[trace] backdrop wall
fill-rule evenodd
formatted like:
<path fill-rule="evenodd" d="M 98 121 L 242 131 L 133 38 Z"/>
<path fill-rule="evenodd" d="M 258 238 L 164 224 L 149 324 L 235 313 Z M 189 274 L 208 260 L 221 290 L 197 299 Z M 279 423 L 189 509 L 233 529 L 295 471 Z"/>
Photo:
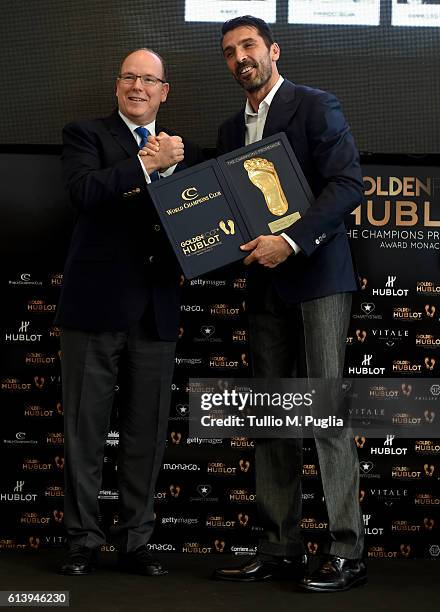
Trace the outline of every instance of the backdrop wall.
<path fill-rule="evenodd" d="M 434 436 L 438 426 L 440 330 L 438 296 L 440 292 L 439 267 L 440 232 L 439 171 L 437 166 L 401 166 L 365 163 L 364 172 L 368 205 L 349 216 L 348 224 L 363 289 L 355 296 L 347 341 L 346 376 L 372 378 L 368 419 L 380 413 L 384 400 L 408 398 L 408 410 L 395 410 L 398 421 L 412 418 L 414 405 L 422 416 L 423 426 L 432 425 L 433 436 L 418 436 L 413 439 L 356 437 L 361 461 L 361 500 L 368 537 L 366 550 L 371 557 L 439 557 L 439 472 L 440 440 Z M 0 549 L 44 549 L 63 545 L 63 412 L 59 363 L 59 330 L 52 323 L 62 277 L 63 262 L 73 217 L 59 178 L 59 160 L 57 155 L 0 154 L 0 183 L 16 186 L 1 194 L 1 238 L 1 348 L 3 368 L 0 381 L 1 434 L 0 439 L 0 511 Z M 153 549 L 192 553 L 227 552 L 246 553 L 255 549 L 259 528 L 255 507 L 253 439 L 199 439 L 188 435 L 188 378 L 250 376 L 246 311 L 246 279 L 240 266 L 185 283 L 183 287 L 182 316 L 165 457 L 156 492 L 157 527 L 151 545 Z M 319 476 L 319 467 L 313 440 L 304 441 L 303 530 L 310 554 L 319 553 L 327 522 Z M 107 441 L 101 500 L 102 520 L 109 534 L 118 519 L 117 497 L 118 404 L 117 400 Z M 417 380 L 430 379 L 427 394 L 417 394 Z M 25 183 L 21 180 L 23 164 L 30 169 Z"/>

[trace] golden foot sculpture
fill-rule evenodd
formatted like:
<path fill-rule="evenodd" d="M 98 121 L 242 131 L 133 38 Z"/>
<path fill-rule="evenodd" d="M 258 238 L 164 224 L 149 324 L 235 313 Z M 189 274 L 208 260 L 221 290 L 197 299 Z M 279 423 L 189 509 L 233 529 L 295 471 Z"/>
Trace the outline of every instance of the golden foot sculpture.
<path fill-rule="evenodd" d="M 244 162 L 244 166 L 252 183 L 262 191 L 268 208 L 273 215 L 280 216 L 284 215 L 288 210 L 288 203 L 282 188 L 277 172 L 273 163 L 264 158 L 252 158 Z"/>

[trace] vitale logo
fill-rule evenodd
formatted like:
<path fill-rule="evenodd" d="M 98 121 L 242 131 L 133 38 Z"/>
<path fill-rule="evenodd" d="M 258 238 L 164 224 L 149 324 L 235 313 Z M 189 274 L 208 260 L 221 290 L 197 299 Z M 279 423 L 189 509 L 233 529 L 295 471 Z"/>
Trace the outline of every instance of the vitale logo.
<path fill-rule="evenodd" d="M 376 340 L 384 342 L 386 345 L 390 347 L 394 346 L 397 342 L 403 341 L 409 338 L 409 330 L 401 328 L 375 328 L 370 331 L 375 341 Z"/>

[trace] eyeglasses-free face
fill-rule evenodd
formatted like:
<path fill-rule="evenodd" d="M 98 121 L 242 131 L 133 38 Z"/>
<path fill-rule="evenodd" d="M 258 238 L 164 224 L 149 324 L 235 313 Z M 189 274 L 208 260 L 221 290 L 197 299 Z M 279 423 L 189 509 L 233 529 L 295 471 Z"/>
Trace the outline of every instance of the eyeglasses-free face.
<path fill-rule="evenodd" d="M 253 93 L 262 90 L 266 95 L 277 81 L 279 76 L 276 65 L 280 52 L 278 44 L 274 43 L 268 48 L 264 40 L 255 27 L 251 26 L 240 26 L 226 33 L 223 38 L 222 45 L 223 54 L 228 68 L 238 83 L 248 92 Z"/>

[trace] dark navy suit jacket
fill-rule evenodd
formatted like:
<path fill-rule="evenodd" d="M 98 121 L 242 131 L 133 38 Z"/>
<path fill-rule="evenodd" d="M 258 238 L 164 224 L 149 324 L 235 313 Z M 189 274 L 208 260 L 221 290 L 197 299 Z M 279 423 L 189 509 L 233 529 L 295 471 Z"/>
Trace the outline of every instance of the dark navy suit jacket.
<path fill-rule="evenodd" d="M 68 124 L 63 131 L 63 172 L 72 202 L 77 211 L 77 218 L 65 267 L 62 290 L 56 320 L 57 325 L 85 330 L 106 331 L 127 330 L 141 318 L 149 303 L 159 337 L 165 340 L 176 340 L 179 318 L 179 284 L 180 270 L 159 221 L 148 193 L 145 178 L 137 156 L 138 146 L 132 134 L 116 110 L 110 117 Z M 200 149 L 185 141 L 185 161 L 175 169 L 203 161 Z M 158 132 L 164 128 L 157 127 Z"/>
<path fill-rule="evenodd" d="M 281 132 L 286 134 L 316 199 L 304 216 L 284 232 L 301 247 L 301 253 L 292 256 L 273 270 L 264 269 L 257 264 L 252 264 L 250 272 L 250 292 L 253 286 L 258 293 L 254 296 L 258 301 L 259 282 L 252 283 L 253 278 L 264 276 L 272 281 L 283 299 L 289 303 L 296 303 L 342 292 L 349 292 L 358 289 L 358 279 L 354 267 L 343 218 L 363 202 L 363 181 L 356 146 L 337 99 L 330 93 L 300 85 L 284 80 L 274 97 L 270 106 L 262 138 Z M 219 153 L 228 152 L 245 145 L 245 132 L 244 109 L 220 126 L 218 140 Z"/>

